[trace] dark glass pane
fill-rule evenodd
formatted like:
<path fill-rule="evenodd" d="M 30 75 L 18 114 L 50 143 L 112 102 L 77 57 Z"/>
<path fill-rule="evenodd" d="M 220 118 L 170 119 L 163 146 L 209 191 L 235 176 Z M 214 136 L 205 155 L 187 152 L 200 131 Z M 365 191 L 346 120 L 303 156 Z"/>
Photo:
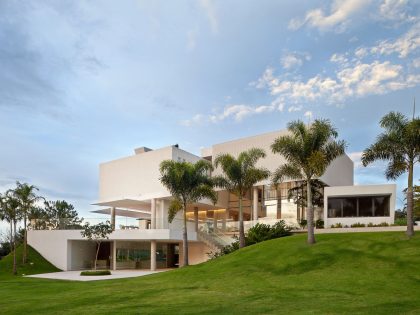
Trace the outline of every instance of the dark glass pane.
<path fill-rule="evenodd" d="M 359 197 L 359 216 L 362 217 L 369 217 L 373 216 L 372 201 L 372 197 Z"/>
<path fill-rule="evenodd" d="M 342 217 L 341 206 L 342 202 L 342 198 L 328 198 L 328 217 L 331 218 Z"/>
<path fill-rule="evenodd" d="M 377 216 L 389 216 L 389 207 L 390 197 L 388 196 L 382 196 L 380 197 L 373 197 L 374 201 L 374 215 Z"/>
<path fill-rule="evenodd" d="M 343 217 L 356 217 L 357 215 L 357 198 L 343 198 Z"/>

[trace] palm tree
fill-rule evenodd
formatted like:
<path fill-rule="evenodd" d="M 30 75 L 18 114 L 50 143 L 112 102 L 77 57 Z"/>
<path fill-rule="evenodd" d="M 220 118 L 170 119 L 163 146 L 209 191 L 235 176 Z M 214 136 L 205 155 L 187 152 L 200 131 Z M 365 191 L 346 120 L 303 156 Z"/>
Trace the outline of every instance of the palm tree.
<path fill-rule="evenodd" d="M 14 191 L 15 194 L 20 204 L 20 208 L 24 223 L 24 236 L 23 253 L 22 257 L 23 261 L 23 264 L 25 264 L 27 259 L 27 218 L 31 211 L 35 206 L 36 202 L 43 198 L 34 193 L 39 189 L 33 185 L 31 185 L 24 183 L 17 182 L 16 184 L 17 186 Z"/>
<path fill-rule="evenodd" d="M 17 274 L 16 250 L 17 222 L 21 220 L 21 215 L 19 207 L 20 206 L 19 201 L 15 196 L 13 190 L 8 190 L 5 195 L 2 199 L 1 206 L 2 206 L 1 217 L 4 221 L 5 220 L 10 223 L 11 231 L 11 242 L 13 250 L 13 274 Z"/>
<path fill-rule="evenodd" d="M 7 199 L 6 195 L 4 195 L 0 194 L 0 221 L 5 221 L 9 223 L 10 225 L 10 234 L 9 238 L 10 244 L 10 249 L 14 248 L 13 247 L 13 222 L 10 217 L 9 214 L 6 201 L 7 201 Z"/>
<path fill-rule="evenodd" d="M 314 210 L 312 200 L 312 180 L 323 175 L 326 169 L 333 160 L 344 153 L 346 145 L 344 141 L 336 141 L 338 133 L 329 120 L 320 119 L 314 121 L 311 125 L 307 126 L 300 120 L 289 123 L 287 128 L 290 134 L 277 138 L 271 147 L 273 152 L 280 154 L 286 159 L 287 163 L 279 166 L 273 175 L 272 181 L 275 184 L 284 180 L 285 178 L 297 180 L 306 180 L 306 191 L 307 219 L 308 235 L 307 243 L 311 244 L 315 244 L 314 227 Z"/>
<path fill-rule="evenodd" d="M 259 168 L 255 165 L 260 159 L 266 156 L 264 150 L 257 148 L 252 148 L 239 154 L 237 158 L 236 158 L 229 154 L 221 154 L 217 156 L 214 162 L 216 169 L 220 164 L 223 174 L 213 178 L 216 186 L 225 189 L 234 194 L 238 197 L 239 209 L 239 247 L 241 248 L 245 246 L 245 238 L 243 218 L 242 200 L 246 193 L 257 183 L 269 177 L 271 172 L 264 168 Z"/>
<path fill-rule="evenodd" d="M 408 171 L 408 184 L 406 196 L 407 200 L 407 229 L 406 234 L 410 237 L 414 235 L 413 204 L 413 172 L 415 163 L 419 162 L 420 156 L 420 119 L 414 117 L 410 120 L 402 114 L 397 112 L 390 112 L 380 120 L 380 125 L 385 131 L 378 136 L 375 143 L 363 151 L 362 162 L 364 167 L 377 160 L 384 160 L 389 162 L 385 171 L 385 175 L 387 179 L 395 179 L 404 173 Z"/>
<path fill-rule="evenodd" d="M 200 160 L 195 163 L 185 162 L 179 162 L 171 160 L 166 160 L 160 163 L 161 182 L 169 191 L 172 195 L 173 199 L 171 201 L 168 212 L 168 221 L 172 222 L 175 216 L 179 211 L 183 211 L 183 265 L 187 267 L 189 263 L 188 256 L 187 216 L 186 216 L 187 206 L 200 200 L 208 197 L 214 204 L 217 202 L 217 195 L 213 188 L 213 183 L 209 175 L 213 169 L 212 164 L 204 160 Z"/>

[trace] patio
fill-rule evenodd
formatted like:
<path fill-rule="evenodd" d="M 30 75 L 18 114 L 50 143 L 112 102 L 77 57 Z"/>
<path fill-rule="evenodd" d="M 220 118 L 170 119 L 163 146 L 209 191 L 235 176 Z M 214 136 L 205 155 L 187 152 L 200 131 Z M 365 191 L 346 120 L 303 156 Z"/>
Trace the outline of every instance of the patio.
<path fill-rule="evenodd" d="M 77 281 L 87 281 L 108 280 L 126 278 L 138 277 L 145 276 L 157 273 L 172 270 L 170 269 L 165 269 L 163 270 L 154 271 L 144 270 L 119 270 L 111 271 L 112 275 L 100 276 L 81 276 L 80 273 L 82 271 L 66 271 L 51 273 L 39 274 L 24 276 L 27 277 L 39 278 L 48 279 L 60 280 Z"/>

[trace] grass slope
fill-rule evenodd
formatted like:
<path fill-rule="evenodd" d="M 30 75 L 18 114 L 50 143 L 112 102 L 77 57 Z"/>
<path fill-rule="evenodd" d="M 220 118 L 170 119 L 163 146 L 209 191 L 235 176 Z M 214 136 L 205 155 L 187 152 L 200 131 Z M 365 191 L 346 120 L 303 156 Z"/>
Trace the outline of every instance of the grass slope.
<path fill-rule="evenodd" d="M 27 259 L 28 263 L 24 265 L 22 263 L 23 246 L 19 246 L 16 251 L 17 255 L 17 275 L 27 275 L 60 271 L 46 260 L 36 251 L 32 247 L 28 246 L 28 255 Z M 0 280 L 6 278 L 17 278 L 12 274 L 13 262 L 13 254 L 11 253 L 0 261 Z"/>
<path fill-rule="evenodd" d="M 26 278 L 21 277 L 0 279 L 0 311 L 9 314 L 50 314 L 218 314 L 420 314 L 420 235 L 408 241 L 403 233 L 378 233 L 325 234 L 317 236 L 318 243 L 309 247 L 305 243 L 306 235 L 298 235 L 257 244 L 210 262 L 173 271 L 137 278 L 89 282 L 73 282 Z"/>

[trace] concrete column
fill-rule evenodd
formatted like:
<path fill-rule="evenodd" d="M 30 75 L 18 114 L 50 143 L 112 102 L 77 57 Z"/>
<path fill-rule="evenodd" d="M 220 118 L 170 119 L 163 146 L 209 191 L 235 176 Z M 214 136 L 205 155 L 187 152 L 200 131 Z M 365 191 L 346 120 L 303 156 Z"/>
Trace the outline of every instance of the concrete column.
<path fill-rule="evenodd" d="M 155 271 L 156 269 L 156 251 L 157 247 L 156 240 L 152 240 L 151 243 L 151 263 L 150 267 L 151 271 Z"/>
<path fill-rule="evenodd" d="M 116 270 L 116 261 L 117 247 L 117 243 L 115 239 L 112 244 L 112 270 Z"/>
<path fill-rule="evenodd" d="M 156 199 L 152 198 L 154 199 L 151 199 L 151 229 L 156 229 Z"/>
<path fill-rule="evenodd" d="M 217 212 L 215 211 L 213 211 L 213 226 L 214 232 L 217 232 Z"/>
<path fill-rule="evenodd" d="M 194 216 L 195 228 L 195 232 L 198 232 L 198 207 L 194 207 Z"/>
<path fill-rule="evenodd" d="M 257 187 L 253 187 L 253 219 L 254 221 L 258 220 L 258 189 Z"/>
<path fill-rule="evenodd" d="M 222 231 L 226 231 L 226 223 L 227 215 L 227 211 L 226 209 L 222 216 Z"/>
<path fill-rule="evenodd" d="M 115 207 L 111 207 L 111 222 L 112 230 L 116 231 L 115 230 Z"/>

